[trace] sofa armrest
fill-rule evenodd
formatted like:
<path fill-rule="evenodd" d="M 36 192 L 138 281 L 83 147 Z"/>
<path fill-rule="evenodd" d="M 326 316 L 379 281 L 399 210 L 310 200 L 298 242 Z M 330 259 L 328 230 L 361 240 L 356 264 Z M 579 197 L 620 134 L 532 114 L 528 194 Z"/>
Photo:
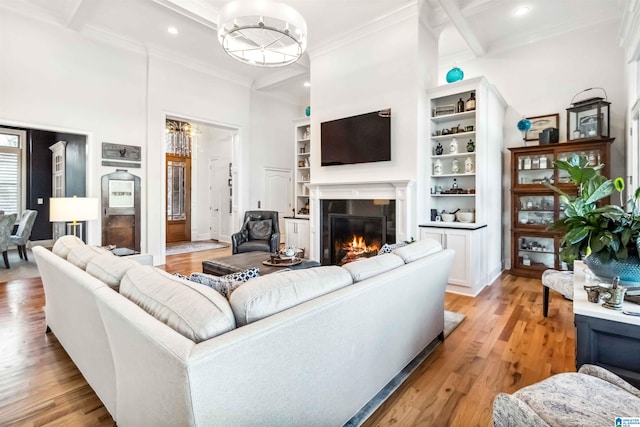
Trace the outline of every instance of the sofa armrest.
<path fill-rule="evenodd" d="M 640 390 L 639 390 L 618 376 L 611 372 L 599 366 L 589 364 L 585 364 L 580 367 L 578 372 L 584 374 L 590 375 L 599 378 L 616 386 L 640 398 Z"/>
<path fill-rule="evenodd" d="M 241 231 L 231 235 L 232 243 L 232 254 L 237 254 L 238 252 L 238 246 L 243 243 L 247 241 L 247 233 L 243 231 Z"/>
<path fill-rule="evenodd" d="M 517 426 L 540 427 L 550 427 L 536 412 L 523 401 L 512 395 L 505 393 L 498 393 L 495 398 L 493 404 L 493 425 L 496 427 L 510 427 Z"/>

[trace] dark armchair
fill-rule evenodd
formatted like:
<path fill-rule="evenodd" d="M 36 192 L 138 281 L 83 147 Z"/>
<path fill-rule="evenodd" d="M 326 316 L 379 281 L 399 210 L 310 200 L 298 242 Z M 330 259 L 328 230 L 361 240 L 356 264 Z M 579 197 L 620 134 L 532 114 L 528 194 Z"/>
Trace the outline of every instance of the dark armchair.
<path fill-rule="evenodd" d="M 258 210 L 245 212 L 242 228 L 239 232 L 232 234 L 232 254 L 256 251 L 261 251 L 274 253 L 279 250 L 280 243 L 279 220 L 277 211 L 263 211 Z"/>

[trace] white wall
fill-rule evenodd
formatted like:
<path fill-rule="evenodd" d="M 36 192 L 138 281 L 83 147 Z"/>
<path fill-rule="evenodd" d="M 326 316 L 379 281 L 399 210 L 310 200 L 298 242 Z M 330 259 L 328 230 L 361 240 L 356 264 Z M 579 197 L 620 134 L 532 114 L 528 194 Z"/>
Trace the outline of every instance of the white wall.
<path fill-rule="evenodd" d="M 129 171 L 142 177 L 142 250 L 153 254 L 155 263 L 164 263 L 165 227 L 165 201 L 164 139 L 165 117 L 169 115 L 237 128 L 240 134 L 233 150 L 234 169 L 238 176 L 234 183 L 239 191 L 234 202 L 235 215 L 240 217 L 247 206 L 254 205 L 260 190 L 250 188 L 253 172 L 273 163 L 291 165 L 293 160 L 285 156 L 292 151 L 291 122 L 299 113 L 295 108 L 274 99 L 269 102 L 252 102 L 251 87 L 235 83 L 158 58 L 147 55 L 144 51 L 132 51 L 90 40 L 78 33 L 50 23 L 37 21 L 0 9 L 0 124 L 83 133 L 88 134 L 88 166 L 87 191 L 89 196 L 98 196 L 100 192 L 100 176 L 115 171 L 115 167 L 101 167 L 101 142 L 107 142 L 142 146 L 142 168 Z M 271 133 L 265 130 L 269 123 L 262 118 L 256 120 L 257 125 L 268 138 L 259 139 L 255 150 L 251 143 L 252 115 L 263 115 L 277 123 L 278 131 Z M 90 244 L 101 244 L 100 221 L 89 223 L 88 238 Z M 256 188 L 262 187 L 254 181 Z"/>
<path fill-rule="evenodd" d="M 250 188 L 248 209 L 258 209 L 258 201 L 262 202 L 260 208 L 265 209 L 264 198 L 264 174 L 265 168 L 276 168 L 293 170 L 294 161 L 294 120 L 303 116 L 306 106 L 288 103 L 261 92 L 253 91 L 251 95 L 251 132 L 252 150 L 247 154 L 251 166 L 247 173 Z"/>
<path fill-rule="evenodd" d="M 625 84 L 623 51 L 618 45 L 617 37 L 619 22 L 614 22 L 595 28 L 591 27 L 516 49 L 488 54 L 481 58 L 457 64 L 465 72 L 465 79 L 484 75 L 502 94 L 509 106 L 505 120 L 505 145 L 503 153 L 503 213 L 504 223 L 503 238 L 506 267 L 510 269 L 510 152 L 505 148 L 522 146 L 522 136 L 515 126 L 520 118 L 556 113 L 560 113 L 560 142 L 566 141 L 566 110 L 573 96 L 585 88 L 602 87 L 606 90 L 608 99 L 611 104 L 611 133 L 616 139 L 611 148 L 611 170 L 613 176 L 624 176 L 626 89 Z M 448 69 L 441 68 L 439 84 L 446 84 L 445 76 Z M 601 91 L 586 92 L 580 99 L 601 95 Z"/>
<path fill-rule="evenodd" d="M 311 174 L 313 183 L 329 183 L 383 181 L 409 179 L 415 180 L 417 176 L 417 130 L 418 83 L 417 76 L 418 50 L 418 19 L 414 16 L 384 28 L 380 31 L 331 50 L 311 57 Z M 327 121 L 379 110 L 391 107 L 391 161 L 351 165 L 320 167 L 320 123 Z"/>
<path fill-rule="evenodd" d="M 418 186 L 411 186 L 406 202 L 408 207 L 407 229 L 401 231 L 407 238 L 418 237 L 417 221 L 419 209 L 425 210 L 420 195 L 424 193 L 424 160 L 427 130 L 426 99 L 426 88 L 434 85 L 437 74 L 437 41 L 419 21 L 418 4 L 414 8 L 406 8 L 402 15 L 388 17 L 377 32 L 356 37 L 339 46 L 319 52 L 311 52 L 311 175 L 313 184 L 383 182 L 407 180 L 417 182 Z M 349 165 L 321 167 L 320 123 L 327 121 L 374 111 L 391 107 L 391 161 Z M 312 225 L 320 225 L 312 221 Z"/>

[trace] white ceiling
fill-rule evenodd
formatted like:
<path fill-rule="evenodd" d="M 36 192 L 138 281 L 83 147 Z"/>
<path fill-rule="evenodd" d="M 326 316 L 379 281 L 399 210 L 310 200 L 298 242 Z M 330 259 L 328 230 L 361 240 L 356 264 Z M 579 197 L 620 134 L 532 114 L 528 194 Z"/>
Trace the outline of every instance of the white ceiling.
<path fill-rule="evenodd" d="M 226 55 L 219 46 L 215 32 L 218 10 L 228 1 L 224 0 L 0 0 L 0 6 L 61 25 L 86 35 L 130 48 L 147 50 L 152 54 L 188 63 L 194 66 L 278 95 L 293 95 L 297 101 L 308 99 L 308 90 L 301 85 L 308 79 L 309 58 L 307 54 L 297 63 L 280 69 L 265 69 L 239 63 Z M 421 3 L 423 20 L 436 34 L 440 34 L 440 63 L 444 68 L 454 63 L 564 34 L 573 30 L 609 21 L 621 19 L 625 0 L 417 0 Z M 308 28 L 308 50 L 312 52 L 345 35 L 367 27 L 373 21 L 400 9 L 413 6 L 416 0 L 280 0 L 297 9 L 305 18 Z M 530 7 L 530 13 L 520 18 L 513 15 L 515 8 L 524 5 Z M 166 32 L 170 25 L 180 30 L 176 37 Z"/>

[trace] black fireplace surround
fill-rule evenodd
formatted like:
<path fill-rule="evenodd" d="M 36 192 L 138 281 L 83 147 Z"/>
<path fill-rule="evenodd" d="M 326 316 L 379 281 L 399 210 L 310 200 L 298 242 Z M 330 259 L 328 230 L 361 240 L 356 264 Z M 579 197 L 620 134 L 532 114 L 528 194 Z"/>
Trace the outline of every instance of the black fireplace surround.
<path fill-rule="evenodd" d="M 396 219 L 395 200 L 334 200 L 326 199 L 320 201 L 321 215 L 321 265 L 342 265 L 345 254 L 340 248 L 343 241 L 349 240 L 354 236 L 362 236 L 367 245 L 380 248 L 385 243 L 391 244 L 396 242 Z"/>

